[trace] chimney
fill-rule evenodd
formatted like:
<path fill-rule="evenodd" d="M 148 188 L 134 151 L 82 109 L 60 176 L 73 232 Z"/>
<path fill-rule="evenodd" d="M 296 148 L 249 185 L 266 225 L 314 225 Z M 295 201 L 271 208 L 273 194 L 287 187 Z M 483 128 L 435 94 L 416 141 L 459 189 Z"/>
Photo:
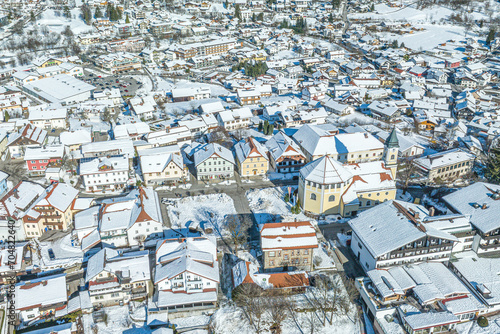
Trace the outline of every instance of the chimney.
<path fill-rule="evenodd" d="M 482 208 L 484 210 L 488 208 L 487 204 L 485 203 L 483 203 Z"/>
<path fill-rule="evenodd" d="M 432 205 L 429 209 L 429 216 L 431 216 L 431 217 L 435 215 L 435 209 Z"/>
<path fill-rule="evenodd" d="M 419 219 L 419 212 L 414 212 L 414 217 L 415 219 Z"/>

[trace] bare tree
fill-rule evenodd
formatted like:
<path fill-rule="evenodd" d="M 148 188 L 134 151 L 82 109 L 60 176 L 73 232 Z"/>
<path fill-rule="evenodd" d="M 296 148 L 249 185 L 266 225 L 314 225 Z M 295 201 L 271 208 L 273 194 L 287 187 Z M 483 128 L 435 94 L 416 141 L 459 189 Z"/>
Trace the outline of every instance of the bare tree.
<path fill-rule="evenodd" d="M 314 334 L 319 328 L 321 324 L 315 312 L 314 311 L 310 311 L 305 317 L 305 326 L 310 334 Z"/>
<path fill-rule="evenodd" d="M 283 322 L 287 317 L 287 313 L 291 307 L 290 304 L 292 303 L 291 299 L 281 295 L 279 296 L 275 296 L 268 299 L 268 313 L 271 319 L 272 324 L 270 328 L 271 333 L 276 334 L 280 334 L 282 331 L 281 327 Z"/>
<path fill-rule="evenodd" d="M 406 194 L 407 191 L 411 180 L 415 174 L 417 170 L 416 166 L 413 161 L 414 159 L 411 157 L 403 157 L 405 158 L 401 158 L 399 163 L 398 170 L 398 178 L 402 184 L 403 194 Z"/>
<path fill-rule="evenodd" d="M 246 314 L 250 323 L 254 328 L 257 334 L 263 332 L 264 316 L 267 311 L 268 306 L 267 299 L 263 295 L 263 290 L 256 284 L 242 284 L 238 286 L 235 294 L 234 299 L 238 306 L 242 308 Z"/>
<path fill-rule="evenodd" d="M 252 227 L 252 222 L 249 217 L 243 216 L 245 217 L 240 217 L 236 215 L 231 215 L 227 217 L 225 225 L 227 231 L 229 231 L 230 237 L 234 245 L 234 253 L 236 254 L 240 246 L 244 244 L 248 236 L 248 230 Z"/>
<path fill-rule="evenodd" d="M 209 141 L 210 143 L 214 143 L 223 144 L 230 136 L 228 132 L 224 127 L 220 126 L 219 126 L 211 132 L 208 137 L 209 137 Z"/>

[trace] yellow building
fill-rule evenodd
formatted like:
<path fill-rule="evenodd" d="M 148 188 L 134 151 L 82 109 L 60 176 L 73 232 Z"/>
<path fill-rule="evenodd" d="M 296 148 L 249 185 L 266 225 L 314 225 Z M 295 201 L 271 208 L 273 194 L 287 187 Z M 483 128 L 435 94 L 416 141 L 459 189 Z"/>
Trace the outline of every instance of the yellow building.
<path fill-rule="evenodd" d="M 298 197 L 303 210 L 307 213 L 315 215 L 330 214 L 338 214 L 345 217 L 354 216 L 360 211 L 368 209 L 378 204 L 396 198 L 396 185 L 390 169 L 386 167 L 384 162 L 378 161 L 344 165 L 328 156 L 324 156 L 304 166 L 300 171 Z"/>
<path fill-rule="evenodd" d="M 49 230 L 67 230 L 72 223 L 73 217 L 72 207 L 75 200 L 78 196 L 78 190 L 65 183 L 56 183 L 49 186 L 41 196 L 31 205 L 23 219 L 24 228 L 27 238 L 38 238 L 45 232 Z"/>
<path fill-rule="evenodd" d="M 234 148 L 235 150 L 237 167 L 241 176 L 246 176 L 265 175 L 269 169 L 269 160 L 266 147 L 257 141 L 253 137 L 249 137 L 244 140 L 237 143 Z"/>

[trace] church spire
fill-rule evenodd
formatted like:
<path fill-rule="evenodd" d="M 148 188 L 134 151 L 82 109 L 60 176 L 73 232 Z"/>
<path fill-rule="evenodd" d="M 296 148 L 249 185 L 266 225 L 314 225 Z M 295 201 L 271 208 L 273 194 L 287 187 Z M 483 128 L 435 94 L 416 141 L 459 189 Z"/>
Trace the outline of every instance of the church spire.
<path fill-rule="evenodd" d="M 396 129 L 397 128 L 393 127 L 392 131 L 389 136 L 385 142 L 385 146 L 389 148 L 399 148 L 399 142 L 397 136 Z"/>

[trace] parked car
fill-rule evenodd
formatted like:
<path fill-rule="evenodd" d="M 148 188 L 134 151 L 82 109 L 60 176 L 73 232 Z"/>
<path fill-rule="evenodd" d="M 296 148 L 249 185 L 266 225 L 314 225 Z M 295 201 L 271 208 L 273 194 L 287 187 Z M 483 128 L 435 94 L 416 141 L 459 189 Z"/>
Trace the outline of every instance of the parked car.
<path fill-rule="evenodd" d="M 49 250 L 48 248 L 48 253 L 49 257 L 51 260 L 55 260 L 55 255 L 53 251 L 54 250 L 50 248 Z"/>

